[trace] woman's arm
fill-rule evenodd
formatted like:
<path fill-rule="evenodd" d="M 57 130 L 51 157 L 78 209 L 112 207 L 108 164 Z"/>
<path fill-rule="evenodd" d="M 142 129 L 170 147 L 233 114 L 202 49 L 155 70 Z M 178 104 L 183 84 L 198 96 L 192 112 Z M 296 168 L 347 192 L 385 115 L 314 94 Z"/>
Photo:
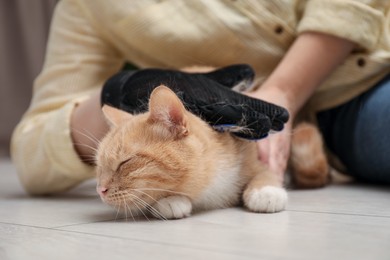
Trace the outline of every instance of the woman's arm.
<path fill-rule="evenodd" d="M 301 34 L 295 41 L 277 67 L 261 87 L 253 95 L 260 97 L 267 97 L 269 101 L 273 101 L 277 104 L 286 106 L 291 114 L 293 118 L 311 96 L 318 86 L 341 64 L 350 53 L 355 45 L 353 42 L 330 35 L 312 32 L 307 32 Z"/>
<path fill-rule="evenodd" d="M 94 176 L 94 168 L 80 160 L 80 155 L 75 151 L 81 147 L 86 148 L 89 143 L 77 137 L 81 135 L 96 135 L 95 130 L 101 127 L 102 122 L 98 123 L 100 110 L 98 92 L 106 80 L 123 66 L 123 60 L 117 52 L 101 34 L 101 28 L 96 27 L 84 12 L 80 5 L 83 1 L 63 0 L 58 3 L 53 17 L 43 70 L 34 82 L 34 87 L 31 105 L 14 131 L 12 139 L 11 155 L 21 181 L 26 190 L 32 194 L 43 194 L 60 192 L 71 188 L 85 180 Z M 89 117 L 80 115 L 87 113 L 85 106 L 91 102 L 91 110 L 97 108 Z M 91 156 L 85 155 L 85 159 Z M 86 126 L 91 123 L 91 127 Z"/>
<path fill-rule="evenodd" d="M 107 123 L 101 110 L 100 97 L 101 90 L 98 90 L 88 99 L 84 101 L 74 108 L 70 119 L 71 135 L 74 147 L 80 158 L 87 163 L 93 165 L 95 161 L 94 156 L 99 143 L 109 129 L 109 125 Z"/>
<path fill-rule="evenodd" d="M 326 34 L 311 32 L 306 32 L 297 37 L 297 38 L 277 67 L 261 87 L 250 95 L 283 106 L 289 110 L 291 118 L 284 131 L 278 134 L 274 134 L 267 138 L 258 142 L 259 154 L 259 158 L 268 164 L 270 168 L 282 178 L 286 168 L 290 147 L 290 139 L 292 122 L 299 111 L 321 83 L 345 60 L 355 46 L 353 42 L 340 38 Z"/>

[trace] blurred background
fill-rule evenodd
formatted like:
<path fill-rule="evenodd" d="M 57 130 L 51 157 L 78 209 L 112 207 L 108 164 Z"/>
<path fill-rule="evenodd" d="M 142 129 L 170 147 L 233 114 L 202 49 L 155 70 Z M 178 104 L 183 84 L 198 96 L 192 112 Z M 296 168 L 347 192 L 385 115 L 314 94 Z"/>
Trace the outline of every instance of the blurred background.
<path fill-rule="evenodd" d="M 43 64 L 45 50 L 51 18 L 56 4 L 59 0 L 0 0 L 0 157 L 9 156 L 9 147 L 12 131 L 29 105 L 31 94 L 33 81 L 40 71 Z"/>

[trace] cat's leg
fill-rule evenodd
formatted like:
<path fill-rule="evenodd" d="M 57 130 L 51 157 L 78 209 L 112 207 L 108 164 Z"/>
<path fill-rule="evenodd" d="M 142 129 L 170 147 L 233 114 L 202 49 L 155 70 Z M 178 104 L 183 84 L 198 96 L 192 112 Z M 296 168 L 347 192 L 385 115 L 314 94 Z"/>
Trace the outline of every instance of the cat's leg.
<path fill-rule="evenodd" d="M 277 212 L 284 210 L 287 204 L 288 198 L 287 192 L 282 186 L 276 175 L 268 170 L 265 170 L 255 175 L 246 188 L 244 192 L 243 197 L 244 205 L 250 210 L 254 212 L 268 213 L 272 213 Z"/>
<path fill-rule="evenodd" d="M 322 137 L 317 127 L 308 123 L 301 123 L 294 128 L 294 134 L 292 135 L 292 139 L 290 159 L 290 168 L 294 185 L 298 188 L 316 188 L 324 186 L 328 183 L 330 179 L 328 162 L 324 150 Z"/>
<path fill-rule="evenodd" d="M 159 200 L 158 202 L 153 205 L 154 210 L 151 211 L 154 216 L 158 218 L 167 219 L 178 219 L 190 216 L 192 209 L 192 204 L 189 198 L 188 198 L 184 196 L 170 196 Z"/>

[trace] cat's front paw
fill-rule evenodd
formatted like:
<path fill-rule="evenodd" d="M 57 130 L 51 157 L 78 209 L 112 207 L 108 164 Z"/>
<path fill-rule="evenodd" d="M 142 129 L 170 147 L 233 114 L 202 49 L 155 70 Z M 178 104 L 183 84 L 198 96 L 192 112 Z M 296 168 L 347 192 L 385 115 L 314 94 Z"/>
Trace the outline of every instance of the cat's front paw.
<path fill-rule="evenodd" d="M 155 217 L 165 219 L 178 219 L 190 216 L 192 209 L 192 204 L 190 200 L 186 197 L 184 196 L 170 196 L 160 200 L 154 205 L 154 209 L 156 209 L 152 211 L 152 213 Z"/>
<path fill-rule="evenodd" d="M 287 202 L 288 198 L 287 193 L 285 189 L 278 187 L 270 186 L 266 186 L 259 189 L 249 189 L 244 192 L 243 198 L 245 206 L 250 210 L 254 212 L 268 213 L 272 213 L 281 211 L 285 209 Z"/>

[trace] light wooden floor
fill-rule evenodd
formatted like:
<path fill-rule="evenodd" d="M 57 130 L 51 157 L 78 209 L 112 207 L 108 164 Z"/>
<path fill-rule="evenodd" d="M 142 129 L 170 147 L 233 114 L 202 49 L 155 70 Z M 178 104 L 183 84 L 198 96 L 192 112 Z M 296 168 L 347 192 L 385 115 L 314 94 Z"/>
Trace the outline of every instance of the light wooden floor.
<path fill-rule="evenodd" d="M 0 163 L 0 259 L 67 259 L 204 259 L 366 259 L 370 260 L 383 259 L 390 260 L 390 188 L 354 185 L 334 185 L 321 190 L 299 191 L 291 191 L 288 210 L 277 214 L 254 214 L 239 208 L 220 210 L 198 214 L 186 219 L 173 221 L 139 220 L 126 219 L 121 216 L 116 217 L 116 211 L 102 204 L 95 193 L 93 181 L 85 183 L 76 189 L 60 196 L 40 198 L 31 198 L 24 193 L 18 181 L 14 168 L 9 161 L 2 159 Z"/>

